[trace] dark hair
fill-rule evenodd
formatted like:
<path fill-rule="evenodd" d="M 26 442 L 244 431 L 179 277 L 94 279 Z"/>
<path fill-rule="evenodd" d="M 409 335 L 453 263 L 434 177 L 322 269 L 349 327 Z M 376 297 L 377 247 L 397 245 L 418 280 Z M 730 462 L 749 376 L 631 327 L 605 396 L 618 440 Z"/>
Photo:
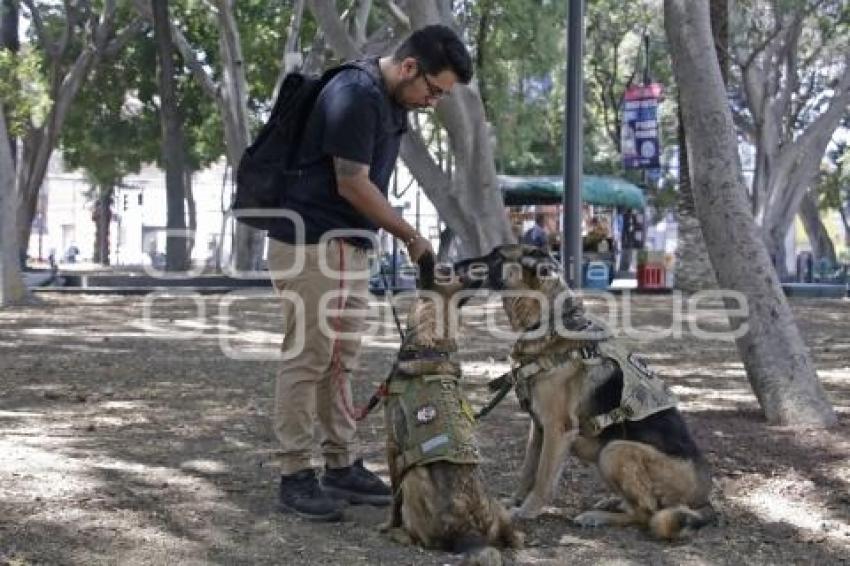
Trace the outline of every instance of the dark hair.
<path fill-rule="evenodd" d="M 431 75 L 436 75 L 445 70 L 451 70 L 457 75 L 458 81 L 464 84 L 468 84 L 472 78 L 473 72 L 471 57 L 466 47 L 454 31 L 449 27 L 442 25 L 429 25 L 413 32 L 398 48 L 393 55 L 394 62 L 400 62 L 410 56 L 417 60 L 422 71 Z"/>

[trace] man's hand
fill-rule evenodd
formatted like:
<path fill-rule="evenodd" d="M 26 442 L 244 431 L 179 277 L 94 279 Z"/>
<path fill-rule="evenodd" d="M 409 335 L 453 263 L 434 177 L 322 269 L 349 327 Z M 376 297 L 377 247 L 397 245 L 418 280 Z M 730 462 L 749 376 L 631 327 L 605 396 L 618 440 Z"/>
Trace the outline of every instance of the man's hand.
<path fill-rule="evenodd" d="M 433 255 L 435 255 L 432 247 L 430 241 L 420 235 L 416 235 L 407 245 L 408 255 L 412 263 L 419 263 L 420 258 L 426 253 Z"/>

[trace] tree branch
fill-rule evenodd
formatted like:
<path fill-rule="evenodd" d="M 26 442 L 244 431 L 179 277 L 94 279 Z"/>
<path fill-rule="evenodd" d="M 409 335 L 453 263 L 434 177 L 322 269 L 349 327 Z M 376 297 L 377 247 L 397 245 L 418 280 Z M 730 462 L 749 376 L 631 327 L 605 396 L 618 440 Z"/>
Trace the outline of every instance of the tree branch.
<path fill-rule="evenodd" d="M 747 113 L 732 107 L 732 117 L 737 129 L 746 136 L 751 143 L 754 143 L 755 133 L 755 128 L 751 116 Z"/>
<path fill-rule="evenodd" d="M 172 38 L 185 63 L 201 86 L 203 91 L 212 99 L 217 101 L 220 97 L 220 86 L 213 79 L 211 75 L 203 66 L 182 31 L 172 22 L 171 26 Z M 153 18 L 149 2 L 152 0 L 133 0 L 134 7 L 141 16 L 149 22 L 153 22 Z"/>
<path fill-rule="evenodd" d="M 354 27 L 355 43 L 361 46 L 365 44 L 367 36 L 366 36 L 368 20 L 372 5 L 372 0 L 357 0 L 354 12 Z"/>
<path fill-rule="evenodd" d="M 326 45 L 322 29 L 318 28 L 311 44 L 310 50 L 305 58 L 302 70 L 306 73 L 318 74 L 324 66 Z"/>
<path fill-rule="evenodd" d="M 391 28 L 387 26 L 380 29 L 367 38 L 366 42 L 362 45 L 362 52 L 366 55 L 378 55 L 385 54 L 393 50 L 394 46 L 400 42 L 401 38 L 396 36 Z"/>
<path fill-rule="evenodd" d="M 287 29 L 280 69 L 274 88 L 275 98 L 286 75 L 295 70 L 302 67 L 303 63 L 303 58 L 299 48 L 299 42 L 303 18 L 303 13 L 305 0 L 296 0 L 295 4 L 292 9 L 292 14 Z"/>
<path fill-rule="evenodd" d="M 342 23 L 342 19 L 335 7 L 333 0 L 310 0 L 310 9 L 323 31 L 327 42 L 333 50 L 345 59 L 349 60 L 358 58 L 362 54 L 357 46 L 347 32 Z"/>
<path fill-rule="evenodd" d="M 39 11 L 35 6 L 32 0 L 23 0 L 29 11 L 32 24 L 39 42 L 43 47 L 50 58 L 55 58 L 57 54 L 57 47 L 55 43 L 51 42 L 47 35 L 43 20 Z"/>
<path fill-rule="evenodd" d="M 69 39 L 72 34 L 72 28 L 76 23 L 76 18 L 73 17 L 74 8 L 69 0 L 63 0 L 63 5 L 65 13 L 65 24 L 62 29 L 62 33 L 56 43 L 56 51 L 58 55 L 64 53 L 67 47 Z"/>
<path fill-rule="evenodd" d="M 140 18 L 136 18 L 122 30 L 116 34 L 117 35 L 102 48 L 101 54 L 106 57 L 113 57 L 122 49 L 126 46 L 129 41 L 144 29 L 146 23 Z"/>
<path fill-rule="evenodd" d="M 92 39 L 95 47 L 98 51 L 102 50 L 107 43 L 110 36 L 114 32 L 115 15 L 116 7 L 115 0 L 108 0 L 104 3 L 104 7 L 98 20 L 94 27 Z"/>
<path fill-rule="evenodd" d="M 399 6 L 392 0 L 383 0 L 391 16 L 406 30 L 411 30 L 411 23 L 409 18 Z"/>

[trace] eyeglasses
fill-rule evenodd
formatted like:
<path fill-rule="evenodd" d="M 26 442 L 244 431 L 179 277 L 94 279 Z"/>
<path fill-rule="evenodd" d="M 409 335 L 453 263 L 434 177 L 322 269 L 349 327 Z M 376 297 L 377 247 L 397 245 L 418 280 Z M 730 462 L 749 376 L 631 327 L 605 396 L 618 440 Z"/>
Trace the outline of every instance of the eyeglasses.
<path fill-rule="evenodd" d="M 424 72 L 420 72 L 420 76 L 423 78 L 429 93 L 429 98 L 439 99 L 447 95 L 449 93 L 445 90 L 444 90 L 430 80 Z"/>

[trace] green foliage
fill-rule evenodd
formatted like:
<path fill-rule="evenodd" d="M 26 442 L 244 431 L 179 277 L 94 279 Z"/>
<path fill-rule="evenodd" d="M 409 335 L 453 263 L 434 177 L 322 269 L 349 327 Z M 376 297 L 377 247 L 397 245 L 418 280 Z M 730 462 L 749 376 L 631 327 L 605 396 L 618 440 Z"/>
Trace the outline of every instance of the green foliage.
<path fill-rule="evenodd" d="M 69 167 L 83 169 L 93 185 L 110 187 L 118 185 L 126 174 L 138 171 L 143 163 L 156 158 L 159 144 L 159 127 L 153 116 L 149 97 L 146 104 L 144 96 L 152 93 L 147 82 L 152 80 L 151 75 L 155 76 L 155 59 L 152 47 L 141 41 L 134 41 L 113 60 L 105 61 L 95 69 L 81 89 L 67 116 L 60 142 L 65 162 Z"/>
<path fill-rule="evenodd" d="M 850 205 L 850 149 L 847 143 L 840 143 L 834 151 L 829 152 L 828 159 L 831 163 L 830 170 L 822 170 L 816 189 L 819 199 L 819 210 L 846 210 Z"/>
<path fill-rule="evenodd" d="M 45 79 L 40 72 L 40 58 L 32 48 L 24 47 L 16 54 L 6 50 L 0 50 L 0 100 L 6 112 L 10 134 L 16 136 L 22 136 L 28 123 L 42 124 L 50 109 L 50 100 Z"/>
<path fill-rule="evenodd" d="M 64 157 L 70 166 L 84 169 L 94 185 L 117 186 L 123 177 L 138 170 L 146 162 L 160 163 L 162 136 L 159 115 L 156 49 L 151 25 L 147 30 L 113 58 L 98 66 L 83 87 L 69 114 L 61 141 Z M 259 124 L 261 114 L 268 108 L 279 69 L 285 30 L 290 16 L 289 6 L 257 0 L 237 2 L 236 15 L 242 41 L 242 49 L 249 86 L 249 106 Z M 219 110 L 178 56 L 177 98 L 184 125 L 187 166 L 193 170 L 199 170 L 222 156 L 225 150 L 223 127 Z M 218 25 L 216 17 L 205 3 L 191 0 L 174 1 L 170 3 L 173 19 L 185 35 L 202 62 L 212 71 L 214 81 L 221 81 Z"/>
<path fill-rule="evenodd" d="M 484 1 L 461 5 L 460 19 L 468 37 L 474 42 L 479 86 L 487 115 L 495 125 L 497 169 L 506 173 L 549 173 L 559 169 L 562 160 L 561 123 L 563 119 L 564 42 L 565 3 L 540 0 L 519 0 L 511 2 Z"/>
<path fill-rule="evenodd" d="M 566 59 L 565 46 L 566 3 L 540 0 L 515 0 L 510 2 L 487 0 L 461 3 L 459 17 L 468 39 L 474 46 L 479 84 L 486 113 L 495 129 L 497 170 L 511 174 L 556 174 L 562 170 Z M 590 0 L 586 11 L 584 139 L 585 171 L 597 174 L 625 175 L 619 152 L 619 118 L 622 96 L 631 78 L 640 83 L 643 76 L 642 36 L 647 33 L 652 38 L 649 59 L 651 77 L 669 87 L 672 81 L 669 58 L 663 46 L 663 22 L 660 2 L 651 0 L 624 3 L 613 0 Z M 675 106 L 669 103 L 662 108 L 662 145 L 675 143 Z"/>

